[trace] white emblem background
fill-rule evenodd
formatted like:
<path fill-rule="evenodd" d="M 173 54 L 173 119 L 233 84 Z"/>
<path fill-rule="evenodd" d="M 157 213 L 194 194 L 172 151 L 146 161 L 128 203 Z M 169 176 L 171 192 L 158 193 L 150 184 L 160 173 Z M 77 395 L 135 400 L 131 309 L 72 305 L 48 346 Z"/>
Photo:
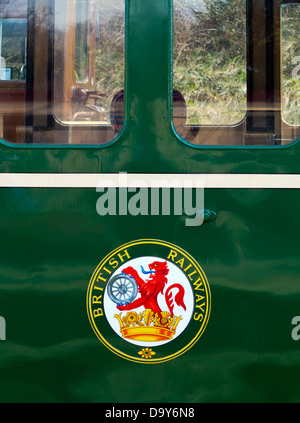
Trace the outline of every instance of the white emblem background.
<path fill-rule="evenodd" d="M 164 341 L 147 342 L 128 339 L 122 337 L 118 320 L 114 315 L 121 313 L 117 306 L 109 297 L 106 288 L 103 302 L 105 315 L 111 327 L 117 335 L 129 342 L 136 345 L 143 346 L 154 347 L 168 343 L 177 338 L 185 329 L 188 325 L 193 315 L 194 307 L 194 296 L 192 287 L 187 277 L 183 271 L 173 263 L 168 260 L 159 257 L 149 256 L 145 256 L 132 259 L 127 262 L 116 269 L 116 271 L 112 274 L 110 279 L 116 275 L 121 274 L 122 270 L 129 266 L 133 267 L 138 273 L 143 280 L 149 279 L 150 275 L 143 274 L 141 270 L 142 265 L 145 271 L 149 271 L 149 265 L 155 261 L 166 261 L 169 272 L 166 276 L 168 282 L 165 286 L 162 294 L 160 293 L 157 298 L 158 299 L 158 303 L 162 311 L 169 311 L 168 307 L 165 301 L 165 293 L 168 287 L 174 284 L 181 284 L 185 291 L 184 298 L 183 300 L 186 307 L 185 311 L 183 307 L 177 305 L 174 300 L 174 308 L 173 312 L 176 317 L 182 317 L 176 329 L 176 332 L 172 339 Z M 141 306 L 132 310 L 138 313 L 145 311 L 145 307 Z M 173 299 L 179 290 L 174 288 Z M 122 311 L 122 316 L 126 315 L 127 311 Z M 135 299 L 139 298 L 140 294 L 138 293 Z"/>

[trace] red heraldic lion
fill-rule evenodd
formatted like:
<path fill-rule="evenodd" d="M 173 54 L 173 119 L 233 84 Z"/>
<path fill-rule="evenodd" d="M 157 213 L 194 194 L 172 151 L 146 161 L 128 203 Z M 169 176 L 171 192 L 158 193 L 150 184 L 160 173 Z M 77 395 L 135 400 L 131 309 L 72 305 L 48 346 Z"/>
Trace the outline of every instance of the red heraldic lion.
<path fill-rule="evenodd" d="M 183 307 L 186 311 L 186 307 L 184 303 L 184 297 L 185 291 L 182 285 L 176 283 L 167 288 L 165 294 L 163 294 L 164 289 L 168 281 L 167 277 L 169 270 L 166 262 L 155 261 L 149 265 L 150 272 L 146 272 L 142 269 L 143 273 L 151 273 L 150 278 L 145 281 L 141 278 L 136 270 L 130 266 L 122 270 L 122 272 L 134 278 L 137 283 L 140 297 L 128 304 L 124 305 L 118 305 L 117 308 L 122 311 L 128 310 L 132 310 L 143 305 L 145 309 L 151 309 L 154 313 L 158 313 L 161 315 L 161 309 L 158 304 L 157 298 L 159 294 L 165 295 L 165 300 L 171 314 L 173 317 L 174 301 L 179 306 Z M 173 301 L 173 290 L 178 290 Z"/>

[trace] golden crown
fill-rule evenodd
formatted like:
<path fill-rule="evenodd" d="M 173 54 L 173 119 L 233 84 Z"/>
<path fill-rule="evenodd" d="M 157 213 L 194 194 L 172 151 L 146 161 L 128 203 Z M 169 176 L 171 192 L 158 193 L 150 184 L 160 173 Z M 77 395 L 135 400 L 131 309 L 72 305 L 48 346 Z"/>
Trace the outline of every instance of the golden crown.
<path fill-rule="evenodd" d="M 172 339 L 176 331 L 179 321 L 182 320 L 181 316 L 177 317 L 166 311 L 162 311 L 161 313 L 154 313 L 151 309 L 147 309 L 143 312 L 138 313 L 134 311 L 130 311 L 122 316 L 122 312 L 113 316 L 118 319 L 120 326 L 120 331 L 124 338 L 141 341 L 152 342 Z"/>

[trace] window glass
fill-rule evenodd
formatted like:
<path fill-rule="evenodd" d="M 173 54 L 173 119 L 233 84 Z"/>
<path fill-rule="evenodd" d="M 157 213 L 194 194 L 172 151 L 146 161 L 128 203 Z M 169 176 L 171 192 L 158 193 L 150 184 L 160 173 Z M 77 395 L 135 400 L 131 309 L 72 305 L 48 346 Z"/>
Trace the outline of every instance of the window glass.
<path fill-rule="evenodd" d="M 98 143 L 111 141 L 120 131 L 120 120 L 122 130 L 123 122 L 124 52 L 125 24 L 125 0 L 75 0 L 73 8 L 71 0 L 55 0 L 55 7 L 54 88 L 54 114 L 58 122 L 66 125 L 77 126 L 97 126 L 99 130 L 98 137 Z M 115 113 L 120 117 L 116 126 L 113 117 Z M 78 143 L 79 139 L 73 134 L 73 142 Z M 84 139 L 80 142 L 84 143 Z"/>
<path fill-rule="evenodd" d="M 174 30 L 173 65 L 173 88 L 179 91 L 183 97 L 180 109 L 178 103 L 173 102 L 173 121 L 175 129 L 178 115 L 183 118 L 183 104 L 186 111 L 186 122 L 177 133 L 186 140 L 196 145 L 253 146 L 274 146 L 288 144 L 300 137 L 299 100 L 300 51 L 299 46 L 299 4 L 287 4 L 280 6 L 280 2 L 253 0 L 174 0 L 173 24 Z"/>
<path fill-rule="evenodd" d="M 106 143 L 114 139 L 122 130 L 124 119 L 123 107 L 124 99 L 125 0 L 35 0 L 27 3 L 27 0 L 0 0 L 0 138 L 7 141 L 19 143 L 48 144 L 82 144 L 89 145 Z"/>
<path fill-rule="evenodd" d="M 88 62 L 88 32 L 89 10 L 89 6 L 88 2 L 81 1 L 77 1 L 76 5 L 75 16 L 75 50 L 74 54 L 75 68 L 74 72 L 75 80 L 76 81 L 86 82 L 88 78 L 89 63 Z"/>
<path fill-rule="evenodd" d="M 246 111 L 246 0 L 225 1 L 221 0 L 174 0 L 174 8 L 173 21 L 174 25 L 173 76 L 174 88 L 178 89 L 184 96 L 187 107 L 187 125 L 232 125 L 238 123 L 244 118 Z"/>
<path fill-rule="evenodd" d="M 300 4 L 286 4 L 281 6 L 281 34 L 282 52 L 281 56 L 282 62 L 282 115 L 285 122 L 290 125 L 300 125 L 300 25 Z"/>
<path fill-rule="evenodd" d="M 0 3 L 0 81 L 8 81 L 25 80 L 26 76 L 27 44 L 27 0 L 2 0 Z"/>
<path fill-rule="evenodd" d="M 16 142 L 24 140 L 26 90 L 25 92 L 27 65 L 28 60 L 27 55 L 27 0 L 4 0 L 0 2 L 0 138 Z"/>
<path fill-rule="evenodd" d="M 0 19 L 0 80 L 16 80 L 25 79 L 26 71 L 26 54 L 27 32 L 27 19 L 22 18 L 8 19 Z"/>

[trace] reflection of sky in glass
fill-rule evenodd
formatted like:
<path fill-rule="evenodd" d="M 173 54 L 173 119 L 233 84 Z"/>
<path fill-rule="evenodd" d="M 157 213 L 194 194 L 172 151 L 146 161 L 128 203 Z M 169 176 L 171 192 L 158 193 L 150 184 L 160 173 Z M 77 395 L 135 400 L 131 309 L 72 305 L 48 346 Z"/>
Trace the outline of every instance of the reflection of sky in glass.
<path fill-rule="evenodd" d="M 65 16 L 67 8 L 67 0 L 56 0 L 55 3 L 55 26 L 56 30 L 60 31 L 64 31 L 65 29 Z"/>
<path fill-rule="evenodd" d="M 192 13 L 189 13 L 190 10 L 199 11 L 205 12 L 206 9 L 205 4 L 205 0 L 177 0 L 176 3 L 176 5 L 180 7 L 185 8 L 186 14 L 187 16 Z"/>
<path fill-rule="evenodd" d="M 125 0 L 96 0 L 94 3 L 94 8 L 98 11 L 100 20 L 105 20 L 113 16 L 124 15 L 125 5 Z M 56 30 L 63 31 L 65 30 L 65 12 L 66 14 L 68 0 L 55 0 L 55 20 Z M 89 0 L 81 0 L 82 3 L 90 3 Z M 80 23 L 80 17 L 77 17 L 77 19 Z M 84 15 L 82 19 L 85 19 Z"/>
<path fill-rule="evenodd" d="M 0 18 L 7 18 L 5 17 L 14 18 L 26 18 L 27 16 L 27 1 L 25 0 L 12 0 L 14 1 L 10 1 L 7 5 L 4 1 L 1 5 L 0 3 Z"/>

